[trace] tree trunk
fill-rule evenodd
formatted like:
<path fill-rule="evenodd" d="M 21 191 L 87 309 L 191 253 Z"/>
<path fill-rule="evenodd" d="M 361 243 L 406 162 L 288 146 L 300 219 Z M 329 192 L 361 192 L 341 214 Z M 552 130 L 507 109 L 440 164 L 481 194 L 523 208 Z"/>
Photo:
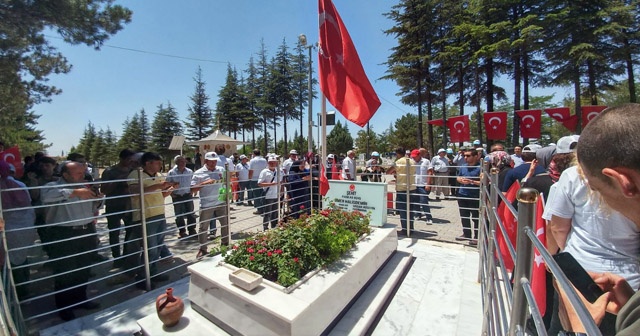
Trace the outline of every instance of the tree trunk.
<path fill-rule="evenodd" d="M 628 38 L 624 38 L 626 65 L 628 80 L 629 95 L 629 99 L 630 103 L 637 103 L 636 91 L 635 86 L 635 82 L 633 66 L 633 57 L 631 53 L 631 49 Z"/>
<path fill-rule="evenodd" d="M 590 101 L 591 105 L 598 105 L 597 93 L 596 80 L 596 76 L 592 61 L 588 61 L 587 64 L 588 79 L 589 91 Z"/>
<path fill-rule="evenodd" d="M 486 78 L 486 99 L 485 97 L 486 103 L 486 112 L 494 112 L 494 87 L 493 82 L 494 78 L 493 59 L 488 57 L 485 64 Z"/>
<path fill-rule="evenodd" d="M 417 142 L 419 148 L 424 147 L 423 134 L 423 122 L 422 99 L 422 81 L 421 76 L 418 76 L 417 85 L 417 97 L 418 113 Z M 419 61 L 417 66 L 418 74 L 422 74 L 420 63 Z"/>
<path fill-rule="evenodd" d="M 529 109 L 529 73 L 528 54 L 527 50 L 523 47 L 522 58 L 523 61 L 522 68 L 523 94 L 523 100 L 524 104 L 523 108 L 525 109 Z"/>
<path fill-rule="evenodd" d="M 521 92 L 521 87 L 520 89 L 521 81 L 521 70 L 519 54 L 518 50 L 514 56 L 514 111 L 520 110 Z M 519 139 L 520 135 L 519 130 L 520 119 L 514 112 L 513 127 L 513 132 L 512 145 L 514 146 L 519 143 Z M 528 139 L 523 139 L 523 145 L 526 145 Z"/>
<path fill-rule="evenodd" d="M 284 136 L 284 151 L 283 155 L 287 155 L 288 154 L 287 127 L 287 115 L 286 110 L 283 114 L 283 120 L 284 126 L 283 130 Z"/>
<path fill-rule="evenodd" d="M 476 95 L 475 93 L 476 99 L 476 113 L 477 121 L 478 139 L 483 139 L 483 117 L 481 111 L 481 99 L 480 74 L 480 70 L 479 64 L 476 63 L 475 68 L 475 85 Z M 488 144 L 488 140 L 484 142 Z"/>
<path fill-rule="evenodd" d="M 581 101 L 580 78 L 579 68 L 577 65 L 574 70 L 574 79 L 573 77 L 574 84 L 575 106 L 575 113 L 578 119 L 577 124 L 576 133 L 580 135 L 582 128 L 582 122 Z"/>

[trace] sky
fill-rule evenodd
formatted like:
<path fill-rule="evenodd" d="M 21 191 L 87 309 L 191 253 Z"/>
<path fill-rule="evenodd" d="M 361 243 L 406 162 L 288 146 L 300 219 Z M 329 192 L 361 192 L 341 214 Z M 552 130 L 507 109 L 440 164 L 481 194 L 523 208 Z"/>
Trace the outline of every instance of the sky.
<path fill-rule="evenodd" d="M 53 97 L 53 102 L 36 105 L 34 111 L 41 115 L 38 126 L 44 132 L 45 142 L 53 144 L 48 150 L 49 155 L 61 155 L 77 144 L 86 126 L 90 121 L 98 130 L 110 128 L 119 136 L 122 132 L 122 123 L 144 108 L 151 121 L 159 105 L 171 103 L 176 109 L 182 121 L 186 120 L 190 99 L 195 87 L 194 77 L 197 69 L 201 67 L 211 108 L 215 108 L 218 93 L 224 84 L 228 62 L 240 71 L 244 71 L 251 56 L 255 57 L 260 48 L 260 42 L 263 38 L 270 59 L 284 39 L 292 49 L 300 34 L 305 34 L 309 43 L 318 42 L 317 0 L 273 0 L 269 1 L 247 0 L 222 1 L 200 0 L 157 0 L 153 1 L 115 1 L 133 11 L 132 20 L 118 33 L 110 38 L 99 51 L 85 45 L 68 45 L 51 33 L 46 33 L 50 41 L 73 65 L 71 73 L 51 76 L 49 83 L 63 90 L 62 94 Z M 382 103 L 370 123 L 374 131 L 381 132 L 402 115 L 409 113 L 417 113 L 415 108 L 400 103 L 395 82 L 379 79 L 387 72 L 384 64 L 396 43 L 395 38 L 383 32 L 394 24 L 384 16 L 398 2 L 389 0 L 334 0 L 334 4 L 350 33 L 366 72 Z M 348 123 L 349 130 L 355 136 L 360 127 L 338 116 L 337 120 Z M 320 110 L 320 99 L 313 101 L 313 118 Z M 317 52 L 313 51 L 313 69 L 317 75 Z M 297 129 L 300 123 L 293 121 L 290 125 Z M 307 133 L 306 112 L 303 134 Z M 317 144 L 317 131 L 314 127 L 314 135 Z M 555 98 L 561 98 L 565 94 L 559 93 Z"/>

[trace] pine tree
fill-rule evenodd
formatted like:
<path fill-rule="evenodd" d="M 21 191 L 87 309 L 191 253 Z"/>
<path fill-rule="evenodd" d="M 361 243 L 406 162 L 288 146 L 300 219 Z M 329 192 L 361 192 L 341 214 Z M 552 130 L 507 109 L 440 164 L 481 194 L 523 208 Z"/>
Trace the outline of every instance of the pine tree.
<path fill-rule="evenodd" d="M 151 147 L 153 151 L 162 155 L 167 160 L 170 153 L 169 146 L 174 136 L 182 134 L 182 126 L 179 121 L 178 114 L 175 108 L 174 108 L 169 101 L 166 108 L 161 103 L 158 107 L 152 124 L 151 141 Z"/>
<path fill-rule="evenodd" d="M 260 120 L 258 116 L 258 99 L 260 95 L 260 91 L 259 87 L 257 69 L 255 66 L 253 57 L 251 57 L 249 61 L 247 70 L 245 70 L 247 77 L 246 84 L 242 87 L 246 98 L 247 109 L 248 111 L 243 124 L 245 130 L 251 130 L 252 138 L 251 143 L 253 148 L 258 148 L 256 144 L 256 137 L 255 132 Z"/>
<path fill-rule="evenodd" d="M 292 67 L 292 57 L 289 51 L 285 40 L 283 39 L 282 43 L 272 63 L 270 81 L 271 103 L 273 104 L 275 112 L 274 125 L 274 129 L 278 119 L 282 119 L 284 137 L 283 139 L 284 153 L 288 153 L 287 143 L 288 139 L 287 121 L 290 119 L 297 119 L 296 114 L 296 105 L 293 86 L 294 78 L 294 73 Z M 276 138 L 275 129 L 274 130 L 274 138 Z"/>
<path fill-rule="evenodd" d="M 86 159 L 88 161 L 93 161 L 92 150 L 95 141 L 98 134 L 96 130 L 94 125 L 89 121 L 78 144 L 75 149 L 75 152 L 82 154 Z"/>
<path fill-rule="evenodd" d="M 337 120 L 336 124 L 328 135 L 326 140 L 328 153 L 340 153 L 345 154 L 349 150 L 354 148 L 353 144 L 354 144 L 353 138 L 350 134 L 347 125 L 343 126 L 341 122 Z"/>
<path fill-rule="evenodd" d="M 212 113 L 208 104 L 209 97 L 206 93 L 205 86 L 206 84 L 202 77 L 202 72 L 199 66 L 193 81 L 196 82 L 194 95 L 190 96 L 191 102 L 188 109 L 189 113 L 185 122 L 185 135 L 187 139 L 192 141 L 201 139 L 213 133 L 214 129 Z"/>

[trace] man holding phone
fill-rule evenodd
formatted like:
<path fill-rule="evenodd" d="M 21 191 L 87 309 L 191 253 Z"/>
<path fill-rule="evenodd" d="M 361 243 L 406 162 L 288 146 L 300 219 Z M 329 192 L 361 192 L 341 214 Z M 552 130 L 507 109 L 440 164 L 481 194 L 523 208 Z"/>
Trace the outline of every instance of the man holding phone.
<path fill-rule="evenodd" d="M 640 231 L 640 146 L 628 146 L 630 140 L 636 139 L 640 133 L 640 104 L 626 104 L 621 106 L 607 109 L 589 123 L 582 133 L 577 149 L 578 159 L 589 185 L 610 208 L 618 211 L 634 222 Z M 640 335 L 640 292 L 635 292 L 638 288 L 633 288 L 620 276 L 609 273 L 591 274 L 595 281 L 606 293 L 593 303 L 584 302 L 596 323 L 600 323 L 606 311 L 617 315 L 615 329 L 617 335 Z M 570 304 L 565 304 L 567 314 L 566 329 L 575 332 L 584 332 L 584 328 L 580 322 Z M 560 302 L 567 302 L 566 296 L 561 292 Z M 602 157 L 602 148 L 607 148 L 607 155 Z"/>

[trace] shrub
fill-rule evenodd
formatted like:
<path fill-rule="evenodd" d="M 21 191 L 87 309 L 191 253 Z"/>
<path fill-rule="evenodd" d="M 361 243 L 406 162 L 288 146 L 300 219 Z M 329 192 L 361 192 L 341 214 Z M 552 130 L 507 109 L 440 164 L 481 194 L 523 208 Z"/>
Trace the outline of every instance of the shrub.
<path fill-rule="evenodd" d="M 225 257 L 225 262 L 240 268 L 244 268 L 262 275 L 265 279 L 276 282 L 285 287 L 292 285 L 309 272 L 319 267 L 323 267 L 339 259 L 342 255 L 353 247 L 360 236 L 370 233 L 369 216 L 356 211 L 350 212 L 339 209 L 332 203 L 329 208 L 321 211 L 315 211 L 309 216 L 304 215 L 299 218 L 288 222 L 274 229 L 236 243 Z"/>

